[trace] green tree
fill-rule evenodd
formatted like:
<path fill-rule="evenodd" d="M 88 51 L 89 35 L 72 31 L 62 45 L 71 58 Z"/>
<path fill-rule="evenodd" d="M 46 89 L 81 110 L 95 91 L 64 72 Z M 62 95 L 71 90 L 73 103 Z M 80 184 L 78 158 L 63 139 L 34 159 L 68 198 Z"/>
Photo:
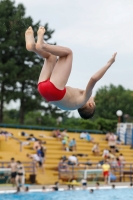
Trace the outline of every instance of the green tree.
<path fill-rule="evenodd" d="M 132 104 L 133 100 L 133 92 L 129 90 L 126 90 L 123 86 L 119 85 L 120 86 L 115 86 L 111 84 L 110 86 L 105 86 L 99 89 L 96 94 L 95 98 L 96 104 L 96 111 L 95 118 L 99 117 L 107 119 L 115 119 L 117 118 L 116 113 L 117 110 L 122 110 L 124 114 L 128 114 L 131 116 L 133 116 L 133 108 Z"/>
<path fill-rule="evenodd" d="M 41 103 L 42 99 L 37 91 L 37 81 L 42 63 L 43 60 L 35 54 L 27 51 L 25 48 L 25 40 L 24 36 L 25 30 L 29 27 L 27 26 L 32 26 L 36 33 L 38 28 L 40 25 L 40 21 L 33 25 L 33 21 L 31 17 L 25 17 L 25 7 L 21 4 L 15 7 L 15 2 L 8 0 L 0 1 L 0 50 L 3 54 L 0 54 L 0 122 L 4 121 L 3 120 L 3 114 L 4 102 L 9 103 L 11 99 L 15 100 L 20 99 L 20 123 L 23 124 L 24 122 L 24 117 L 27 111 L 33 111 L 37 109 L 42 109 Z M 48 24 L 45 24 L 46 33 L 45 38 L 46 41 L 51 38 L 54 31 L 49 29 Z"/>

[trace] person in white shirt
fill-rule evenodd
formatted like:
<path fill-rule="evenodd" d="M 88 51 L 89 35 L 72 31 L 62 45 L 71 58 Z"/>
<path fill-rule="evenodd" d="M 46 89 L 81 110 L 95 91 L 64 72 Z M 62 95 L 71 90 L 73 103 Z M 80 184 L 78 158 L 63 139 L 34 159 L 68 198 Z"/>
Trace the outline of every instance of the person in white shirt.
<path fill-rule="evenodd" d="M 104 149 L 102 157 L 105 158 L 107 158 L 109 155 L 109 150 L 105 149 Z"/>
<path fill-rule="evenodd" d="M 81 132 L 80 137 L 80 139 L 86 139 L 86 133 L 85 132 Z"/>
<path fill-rule="evenodd" d="M 70 156 L 68 158 L 68 164 L 71 165 L 77 165 L 78 164 L 78 160 L 76 156 L 74 155 Z"/>

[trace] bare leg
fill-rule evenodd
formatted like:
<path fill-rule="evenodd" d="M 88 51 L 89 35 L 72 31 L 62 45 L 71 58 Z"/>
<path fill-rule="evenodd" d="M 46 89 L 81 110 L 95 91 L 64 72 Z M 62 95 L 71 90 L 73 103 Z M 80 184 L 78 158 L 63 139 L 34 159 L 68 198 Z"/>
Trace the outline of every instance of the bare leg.
<path fill-rule="evenodd" d="M 51 75 L 50 80 L 56 87 L 62 90 L 65 86 L 67 82 L 71 71 L 72 65 L 72 51 L 68 48 L 55 45 L 50 45 L 46 43 L 43 42 L 43 36 L 44 35 L 40 36 L 37 43 L 44 51 L 52 54 L 56 56 L 59 56 L 59 59 L 55 65 L 54 69 L 53 70 Z"/>
<path fill-rule="evenodd" d="M 41 71 L 39 79 L 38 83 L 39 82 L 41 82 L 46 80 L 50 78 L 51 75 L 57 59 L 56 56 L 52 55 L 52 54 L 45 51 L 41 48 L 40 47 L 39 43 L 37 41 L 37 44 L 35 43 L 34 34 L 32 27 L 29 27 L 25 33 L 26 47 L 28 51 L 31 51 L 36 53 L 40 55 L 41 57 L 46 59 L 44 63 L 44 65 Z M 42 38 L 44 34 L 44 28 L 40 27 L 38 31 L 38 41 L 40 40 L 40 36 Z"/>

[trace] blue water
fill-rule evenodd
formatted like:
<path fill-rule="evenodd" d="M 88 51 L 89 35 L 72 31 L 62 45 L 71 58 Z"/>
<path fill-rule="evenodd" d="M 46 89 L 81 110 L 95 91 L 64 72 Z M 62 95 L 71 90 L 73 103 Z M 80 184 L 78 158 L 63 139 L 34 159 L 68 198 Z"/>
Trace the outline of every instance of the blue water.
<path fill-rule="evenodd" d="M 0 200 L 129 200 L 133 199 L 133 188 L 128 188 L 130 189 L 119 189 L 101 190 L 94 190 L 94 192 L 93 194 L 89 193 L 89 190 L 73 191 L 54 192 L 40 193 L 42 192 L 35 193 L 37 192 L 32 193 L 10 194 L 0 194 Z"/>

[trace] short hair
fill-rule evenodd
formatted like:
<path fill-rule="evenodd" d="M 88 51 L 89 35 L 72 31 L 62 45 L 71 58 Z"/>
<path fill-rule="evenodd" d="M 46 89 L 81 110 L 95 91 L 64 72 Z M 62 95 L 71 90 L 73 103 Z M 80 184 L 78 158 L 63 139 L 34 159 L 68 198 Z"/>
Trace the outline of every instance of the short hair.
<path fill-rule="evenodd" d="M 79 115 L 82 117 L 80 118 L 87 119 L 92 118 L 95 112 L 95 107 L 91 108 L 86 106 L 86 107 L 80 108 L 78 109 Z"/>

